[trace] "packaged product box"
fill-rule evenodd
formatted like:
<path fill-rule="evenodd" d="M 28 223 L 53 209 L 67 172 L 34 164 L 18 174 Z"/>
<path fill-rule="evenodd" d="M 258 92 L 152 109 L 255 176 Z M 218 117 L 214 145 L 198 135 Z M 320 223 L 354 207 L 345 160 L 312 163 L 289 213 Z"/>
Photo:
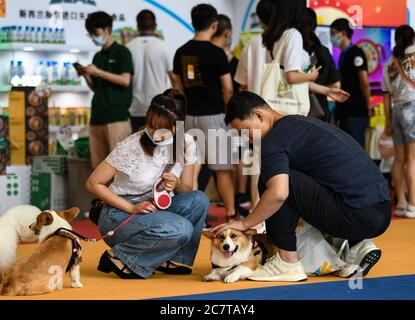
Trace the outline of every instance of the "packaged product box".
<path fill-rule="evenodd" d="M 66 175 L 60 175 L 52 173 L 35 173 L 35 171 L 32 175 L 32 182 L 31 201 L 32 205 L 36 206 L 41 210 L 47 210 L 52 208 L 55 210 L 63 210 L 67 209 L 68 203 L 68 184 Z"/>
<path fill-rule="evenodd" d="M 67 174 L 68 170 L 68 162 L 66 156 L 57 155 L 55 156 L 37 156 L 33 157 L 33 173 L 50 173 L 63 175 Z"/>
<path fill-rule="evenodd" d="M 10 147 L 8 137 L 9 128 L 8 121 L 8 116 L 6 112 L 0 108 L 0 175 L 5 174 L 6 170 L 6 166 L 10 164 Z"/>
<path fill-rule="evenodd" d="M 19 177 L 14 174 L 8 174 L 4 175 L 0 175 L 0 216 L 9 209 L 13 207 L 21 204 L 21 187 L 19 181 Z"/>
<path fill-rule="evenodd" d="M 34 156 L 43 155 L 48 155 L 49 130 L 48 125 L 48 99 L 38 92 L 32 87 L 14 87 L 9 95 L 10 112 L 9 117 L 9 131 L 11 146 L 11 163 L 14 165 L 20 165 L 31 164 Z"/>

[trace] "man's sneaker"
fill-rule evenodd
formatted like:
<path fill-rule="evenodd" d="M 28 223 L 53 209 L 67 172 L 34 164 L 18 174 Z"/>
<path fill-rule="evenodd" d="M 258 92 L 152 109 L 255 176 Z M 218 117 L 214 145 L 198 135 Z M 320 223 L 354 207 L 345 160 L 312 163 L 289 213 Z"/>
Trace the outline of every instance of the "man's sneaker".
<path fill-rule="evenodd" d="M 290 282 L 295 282 L 307 280 L 307 276 L 304 271 L 301 262 L 293 263 L 288 263 L 282 260 L 278 253 L 276 255 L 267 261 L 265 265 L 258 269 L 252 276 L 248 278 L 249 280 L 266 282 L 267 281 Z"/>
<path fill-rule="evenodd" d="M 242 207 L 249 207 L 251 204 L 250 199 L 248 194 L 244 193 L 237 193 L 235 196 L 235 205 Z"/>
<path fill-rule="evenodd" d="M 380 260 L 381 256 L 381 250 L 378 248 L 376 246 L 372 240 L 365 240 L 355 245 L 355 246 L 350 249 L 345 251 L 343 255 L 343 260 L 347 263 L 341 270 L 337 271 L 336 275 L 340 277 L 346 278 L 350 278 L 355 275 L 358 274 L 363 277 L 367 275 L 373 266 Z"/>

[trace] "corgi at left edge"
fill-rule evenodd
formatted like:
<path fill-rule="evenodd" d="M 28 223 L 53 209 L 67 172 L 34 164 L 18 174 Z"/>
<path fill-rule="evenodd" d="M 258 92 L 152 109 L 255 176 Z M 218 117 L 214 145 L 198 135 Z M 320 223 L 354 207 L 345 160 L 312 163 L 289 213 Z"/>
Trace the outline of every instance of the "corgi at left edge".
<path fill-rule="evenodd" d="M 37 216 L 36 221 L 29 227 L 32 231 L 39 239 L 39 245 L 27 259 L 14 263 L 6 273 L 0 285 L 0 293 L 7 296 L 38 295 L 48 293 L 60 288 L 63 281 L 63 277 L 66 272 L 70 272 L 71 282 L 71 287 L 76 288 L 84 287 L 80 281 L 80 266 L 82 251 L 78 238 L 72 233 L 72 229 L 69 222 L 76 218 L 80 211 L 79 208 L 73 208 L 63 211 L 46 210 L 42 212 Z"/>
<path fill-rule="evenodd" d="M 257 269 L 262 266 L 267 256 L 268 249 L 264 246 L 255 246 L 258 242 L 254 239 L 258 230 L 252 229 L 242 232 L 233 229 L 229 229 L 222 232 L 215 237 L 207 231 L 202 234 L 211 240 L 211 260 L 213 269 L 212 272 L 204 277 L 204 281 L 217 281 L 222 280 L 226 283 L 232 283 L 240 280 L 244 280 L 252 276 Z"/>

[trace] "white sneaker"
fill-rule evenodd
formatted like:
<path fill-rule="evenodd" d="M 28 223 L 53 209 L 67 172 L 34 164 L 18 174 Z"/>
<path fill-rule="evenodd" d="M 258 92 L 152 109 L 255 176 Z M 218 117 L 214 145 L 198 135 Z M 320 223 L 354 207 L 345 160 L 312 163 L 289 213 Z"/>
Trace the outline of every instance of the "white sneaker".
<path fill-rule="evenodd" d="M 269 281 L 290 282 L 294 282 L 303 281 L 307 279 L 307 275 L 306 275 L 302 266 L 301 262 L 293 263 L 288 263 L 282 260 L 278 253 L 275 256 L 268 260 L 266 264 L 257 270 L 252 276 L 247 279 L 257 281 Z"/>
<path fill-rule="evenodd" d="M 337 271 L 336 275 L 345 278 L 349 278 L 353 276 L 358 273 L 363 277 L 367 275 L 373 266 L 380 260 L 381 254 L 381 250 L 378 248 L 376 246 L 372 240 L 364 240 L 348 250 L 345 250 L 343 257 L 343 260 L 347 263 L 341 270 Z"/>
<path fill-rule="evenodd" d="M 408 218 L 414 219 L 415 217 L 415 207 L 411 206 L 408 206 L 408 208 L 405 213 L 404 216 Z"/>
<path fill-rule="evenodd" d="M 398 217 L 405 217 L 408 210 L 406 207 L 399 207 L 394 211 L 394 215 Z"/>
<path fill-rule="evenodd" d="M 415 219 L 415 211 L 408 211 L 405 213 L 405 217 L 413 219 Z"/>

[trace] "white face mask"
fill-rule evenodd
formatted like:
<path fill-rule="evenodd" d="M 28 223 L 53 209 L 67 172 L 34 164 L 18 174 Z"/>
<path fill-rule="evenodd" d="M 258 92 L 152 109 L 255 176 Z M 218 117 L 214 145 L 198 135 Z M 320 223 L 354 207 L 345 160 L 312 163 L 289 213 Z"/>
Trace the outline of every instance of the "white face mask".
<path fill-rule="evenodd" d="M 105 37 L 102 35 L 98 36 L 91 36 L 92 40 L 96 46 L 103 47 L 105 45 L 106 41 Z"/>
<path fill-rule="evenodd" d="M 147 135 L 155 145 L 160 146 L 165 146 L 170 145 L 174 143 L 174 139 L 173 136 L 166 140 L 160 141 L 155 141 L 153 136 L 149 133 L 148 128 L 144 128 L 146 129 L 144 130 Z"/>

